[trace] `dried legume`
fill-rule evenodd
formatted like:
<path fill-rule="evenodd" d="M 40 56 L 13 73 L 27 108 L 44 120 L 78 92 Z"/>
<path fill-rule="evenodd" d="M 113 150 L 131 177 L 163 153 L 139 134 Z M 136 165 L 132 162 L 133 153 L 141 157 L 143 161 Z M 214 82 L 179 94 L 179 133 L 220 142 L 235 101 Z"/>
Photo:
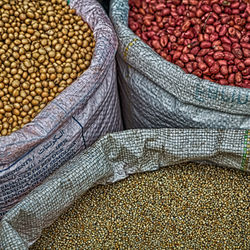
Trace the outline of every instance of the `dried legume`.
<path fill-rule="evenodd" d="M 95 45 L 93 33 L 87 23 L 83 21 L 82 17 L 78 16 L 75 10 L 70 8 L 65 0 L 53 0 L 49 1 L 41 0 L 0 0 L 0 136 L 5 136 L 21 128 L 35 118 L 35 117 L 45 106 L 57 96 L 89 67 Z"/>
<path fill-rule="evenodd" d="M 45 229 L 41 237 L 31 249 L 152 249 L 234 249 L 249 249 L 249 223 L 250 219 L 249 212 L 249 174 L 236 170 L 204 165 L 186 164 L 177 166 L 168 167 L 155 172 L 134 175 L 125 180 L 112 185 L 96 187 L 85 194 L 49 228 Z"/>
<path fill-rule="evenodd" d="M 250 6 L 249 1 L 245 0 L 180 0 L 173 0 L 169 1 L 161 0 L 130 0 L 129 22 L 129 27 L 146 43 L 165 59 L 179 66 L 187 73 L 224 85 L 229 85 L 247 88 L 250 88 L 250 69 L 249 65 L 250 53 Z"/>

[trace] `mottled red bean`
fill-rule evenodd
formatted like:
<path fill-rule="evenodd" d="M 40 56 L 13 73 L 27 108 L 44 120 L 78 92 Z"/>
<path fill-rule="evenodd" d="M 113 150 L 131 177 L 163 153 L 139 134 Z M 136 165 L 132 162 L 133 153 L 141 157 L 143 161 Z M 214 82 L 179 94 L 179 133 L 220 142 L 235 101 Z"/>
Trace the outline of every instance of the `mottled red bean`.
<path fill-rule="evenodd" d="M 180 67 L 187 73 L 191 73 L 204 79 L 211 80 L 223 85 L 227 84 L 242 87 L 250 87 L 250 5 L 244 0 L 173 0 L 169 1 L 161 0 L 130 0 L 129 27 L 141 38 L 159 54 L 168 61 L 173 62 Z"/>

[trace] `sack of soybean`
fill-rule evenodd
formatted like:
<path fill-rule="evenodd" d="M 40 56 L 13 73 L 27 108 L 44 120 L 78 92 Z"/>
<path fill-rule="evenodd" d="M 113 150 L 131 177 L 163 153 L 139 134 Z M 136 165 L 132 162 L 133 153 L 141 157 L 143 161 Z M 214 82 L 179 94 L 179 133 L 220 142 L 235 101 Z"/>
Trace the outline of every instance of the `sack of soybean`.
<path fill-rule="evenodd" d="M 194 75 L 185 73 L 180 67 L 167 61 L 159 55 L 149 46 L 133 33 L 128 26 L 128 19 L 129 7 L 128 0 L 112 0 L 110 4 L 110 12 L 109 14 L 119 40 L 119 46 L 117 55 L 118 67 L 118 82 L 120 90 L 123 117 L 126 128 L 162 128 L 166 127 L 185 128 L 250 128 L 250 106 L 249 89 L 220 85 L 210 81 L 201 79 Z"/>
<path fill-rule="evenodd" d="M 89 189 L 95 185 L 113 183 L 123 179 L 132 174 L 149 171 L 157 170 L 163 167 L 189 162 L 207 162 L 221 166 L 247 171 L 249 172 L 250 168 L 249 159 L 249 141 L 250 131 L 246 130 L 227 130 L 205 129 L 177 129 L 167 128 L 165 129 L 157 129 L 131 130 L 109 134 L 101 138 L 93 145 L 86 150 L 81 152 L 61 167 L 42 184 L 35 189 L 4 216 L 0 222 L 0 249 L 28 249 L 40 236 L 43 228 L 47 227 L 53 223 L 63 211 L 69 207 L 78 198 Z"/>
<path fill-rule="evenodd" d="M 34 119 L 16 131 L 6 136 L 0 136 L 0 218 L 13 206 L 64 163 L 79 152 L 92 144 L 102 135 L 111 132 L 122 130 L 122 125 L 117 88 L 115 53 L 117 49 L 117 39 L 111 23 L 100 4 L 94 0 L 73 0 L 69 2 L 70 8 L 65 0 L 56 0 L 54 1 L 24 1 L 19 3 L 28 14 L 26 15 L 35 18 L 44 15 L 42 11 L 48 9 L 48 16 L 42 20 L 54 20 L 54 24 L 42 21 L 40 35 L 47 39 L 41 39 L 40 43 L 45 46 L 40 48 L 36 51 L 41 52 L 40 62 L 45 61 L 41 59 L 44 51 L 44 57 L 52 63 L 56 63 L 58 58 L 62 60 L 62 65 L 58 65 L 58 72 L 61 72 L 64 60 L 68 67 L 84 69 L 86 65 L 90 67 L 46 106 L 42 110 Z M 84 41 L 90 34 L 94 34 L 95 44 L 92 60 L 85 65 L 80 53 L 73 53 L 71 49 L 82 47 L 80 51 L 87 58 L 91 49 L 89 45 L 90 39 L 85 46 Z M 57 36 L 52 29 L 61 29 L 56 39 L 48 44 L 48 39 L 53 35 Z M 1 11 L 8 11 L 14 3 L 6 4 L 0 7 Z M 57 80 L 49 80 L 47 90 L 51 85 L 54 89 Z M 62 16 L 53 18 L 53 13 L 56 9 Z M 72 23 L 71 14 L 78 20 L 78 24 Z M 62 76 L 62 81 L 68 77 L 67 69 Z M 23 62 L 27 64 L 21 66 L 24 71 L 29 63 Z M 72 58 L 81 58 L 76 62 L 72 62 Z M 40 71 L 46 71 L 47 64 Z M 38 8 L 36 15 L 31 13 Z M 37 44 L 32 42 L 32 46 L 36 48 Z M 59 48 L 64 56 L 58 54 Z M 79 40 L 76 39 L 74 34 L 78 34 Z M 48 57 L 55 53 L 53 59 Z M 30 23 L 26 18 L 25 23 Z M 68 35 L 70 40 L 65 40 Z M 36 77 L 34 84 L 41 84 L 36 82 Z M 58 81 L 59 87 L 62 82 Z M 86 22 L 90 28 L 86 27 Z M 28 49 L 29 45 L 24 47 Z"/>

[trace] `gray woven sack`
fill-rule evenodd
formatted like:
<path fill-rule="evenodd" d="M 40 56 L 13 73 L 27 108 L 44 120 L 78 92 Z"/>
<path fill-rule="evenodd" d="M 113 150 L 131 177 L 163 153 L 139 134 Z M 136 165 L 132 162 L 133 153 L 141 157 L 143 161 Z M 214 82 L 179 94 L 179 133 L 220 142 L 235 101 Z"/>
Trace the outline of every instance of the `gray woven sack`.
<path fill-rule="evenodd" d="M 160 129 L 156 130 L 132 130 L 106 135 L 88 149 L 80 153 L 73 159 L 65 164 L 51 176 L 47 179 L 45 183 L 39 186 L 6 214 L 0 222 L 0 249 L 8 250 L 19 249 L 26 249 L 36 241 L 41 234 L 43 228 L 47 227 L 52 224 L 55 219 L 81 195 L 96 184 L 102 184 L 113 183 L 123 179 L 131 174 L 159 169 L 159 168 L 190 161 L 195 162 L 209 162 L 223 166 L 249 171 L 249 141 L 250 132 L 242 130 L 176 129 Z"/>
<path fill-rule="evenodd" d="M 92 28 L 96 42 L 95 51 L 89 68 L 70 86 L 66 89 L 48 105 L 44 109 L 34 120 L 19 130 L 8 136 L 4 136 L 0 137 L 0 217 L 35 187 L 41 183 L 60 166 L 75 155 L 81 150 L 93 144 L 100 136 L 110 132 L 118 131 L 122 130 L 122 125 L 117 87 L 115 55 L 117 48 L 117 38 L 111 23 L 100 4 L 93 0 L 73 0 L 69 3 L 84 19 Z"/>
<path fill-rule="evenodd" d="M 166 127 L 185 128 L 250 128 L 250 89 L 246 89 L 228 86 L 224 86 L 211 82 L 207 80 L 203 80 L 191 74 L 187 74 L 178 66 L 167 61 L 155 52 L 128 28 L 128 10 L 129 12 L 128 0 L 112 0 L 110 7 L 110 17 L 116 31 L 119 41 L 119 45 L 117 58 L 118 62 L 118 77 L 124 121 L 127 128 L 162 128 Z"/>

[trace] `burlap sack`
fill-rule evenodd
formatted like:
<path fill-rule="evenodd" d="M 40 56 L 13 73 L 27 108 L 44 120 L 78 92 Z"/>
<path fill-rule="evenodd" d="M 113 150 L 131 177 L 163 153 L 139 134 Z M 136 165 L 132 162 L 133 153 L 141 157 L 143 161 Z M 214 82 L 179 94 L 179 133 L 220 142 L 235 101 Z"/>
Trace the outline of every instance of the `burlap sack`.
<path fill-rule="evenodd" d="M 75 158 L 68 162 L 47 179 L 45 183 L 41 185 L 34 190 L 18 204 L 5 215 L 0 223 L 0 249 L 8 250 L 17 249 L 26 249 L 38 239 L 43 229 L 48 226 L 67 208 L 81 195 L 96 184 L 101 184 L 112 183 L 125 178 L 129 175 L 135 173 L 156 170 L 160 168 L 180 163 L 192 161 L 195 162 L 209 162 L 219 165 L 249 171 L 249 141 L 250 132 L 242 130 L 214 130 L 192 129 L 188 130 L 184 129 L 160 129 L 158 130 L 131 130 L 107 135 L 102 138 L 90 148 L 78 154 Z"/>
<path fill-rule="evenodd" d="M 121 100 L 124 118 L 124 122 L 127 128 L 162 128 L 166 127 L 183 128 L 250 128 L 250 89 L 246 89 L 228 86 L 224 86 L 211 82 L 207 80 L 203 80 L 191 74 L 186 74 L 180 67 L 169 62 L 156 53 L 145 43 L 128 28 L 128 10 L 129 12 L 128 0 L 112 0 L 109 13 L 118 37 L 119 45 L 117 58 L 118 62 L 118 79 L 121 95 Z"/>
<path fill-rule="evenodd" d="M 88 70 L 70 86 L 55 99 L 30 123 L 20 130 L 6 137 L 0 137 L 0 220 L 2 215 L 21 199 L 32 189 L 40 183 L 62 164 L 72 157 L 81 150 L 89 146 L 98 138 L 108 132 L 119 131 L 122 127 L 117 89 L 115 55 L 117 47 L 117 39 L 113 27 L 100 4 L 93 0 L 72 0 L 70 4 L 89 24 L 94 32 L 96 42 L 96 46 L 93 58 L 90 66 Z"/>

